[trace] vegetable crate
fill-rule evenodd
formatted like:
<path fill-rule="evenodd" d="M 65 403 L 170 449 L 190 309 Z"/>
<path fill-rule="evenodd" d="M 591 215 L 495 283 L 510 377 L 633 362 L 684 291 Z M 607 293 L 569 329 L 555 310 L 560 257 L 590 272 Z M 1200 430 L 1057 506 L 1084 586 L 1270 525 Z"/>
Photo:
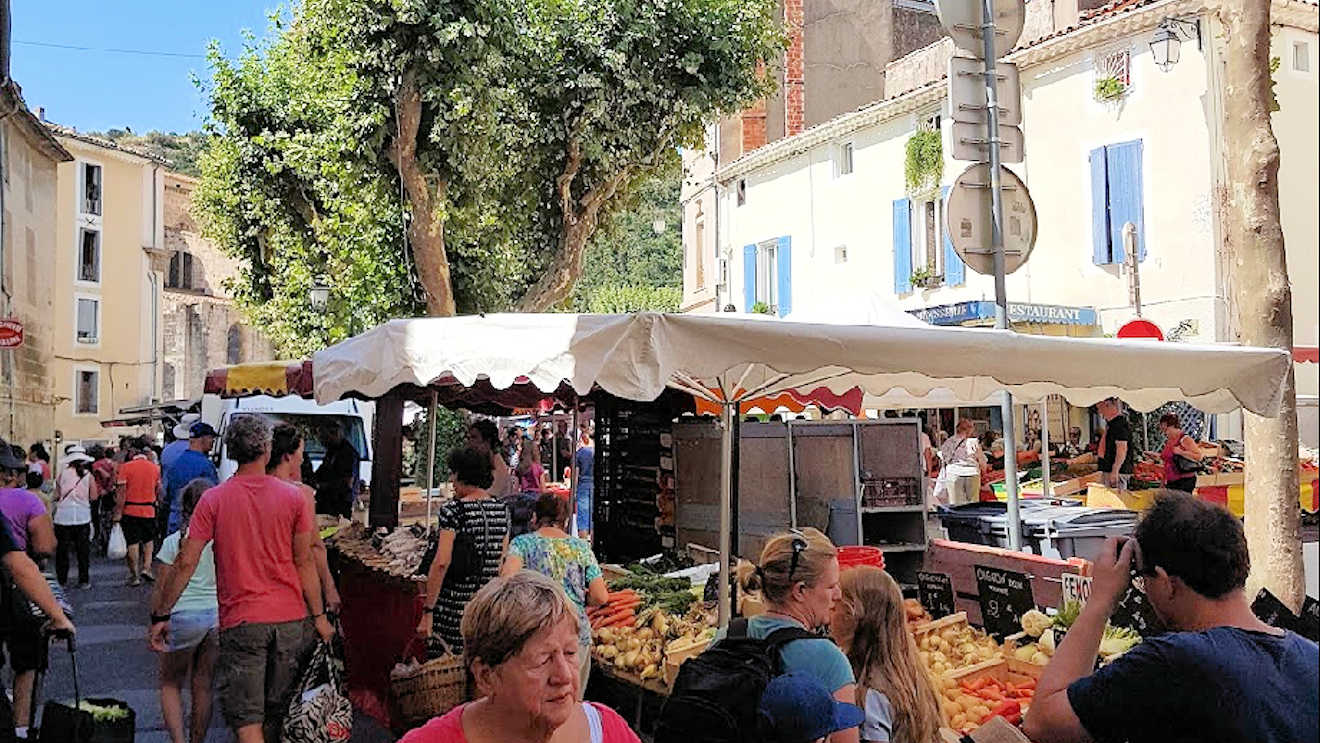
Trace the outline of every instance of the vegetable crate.
<path fill-rule="evenodd" d="M 1030 704 L 1042 668 L 1008 658 L 997 658 L 986 662 L 954 671 L 935 681 L 939 691 L 947 724 L 957 731 L 965 733 L 985 723 L 993 716 L 1003 716 L 1012 724 L 1019 724 Z M 1024 690 L 1019 697 L 1016 690 Z"/>
<path fill-rule="evenodd" d="M 932 633 L 938 632 L 948 627 L 964 627 L 968 626 L 968 622 L 966 612 L 956 612 L 940 619 L 918 626 L 912 630 L 912 634 L 915 641 L 919 644 L 922 638 Z"/>
<path fill-rule="evenodd" d="M 672 688 L 680 668 L 683 662 L 704 652 L 711 644 L 710 640 L 694 643 L 688 646 L 676 648 L 672 646 L 666 648 L 664 666 L 664 679 L 666 686 Z"/>

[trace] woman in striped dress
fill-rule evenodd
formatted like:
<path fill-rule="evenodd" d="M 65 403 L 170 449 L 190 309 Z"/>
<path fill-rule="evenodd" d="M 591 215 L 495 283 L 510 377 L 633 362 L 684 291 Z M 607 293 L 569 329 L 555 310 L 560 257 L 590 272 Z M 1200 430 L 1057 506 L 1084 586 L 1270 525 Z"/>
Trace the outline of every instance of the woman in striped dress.
<path fill-rule="evenodd" d="M 506 507 L 487 493 L 493 478 L 490 456 L 471 448 L 454 450 L 449 454 L 448 465 L 452 474 L 455 498 L 441 507 L 437 520 L 437 544 L 435 556 L 428 572 L 427 589 L 422 617 L 417 630 L 419 636 L 432 638 L 428 654 L 433 657 L 444 653 L 444 647 L 433 641 L 438 638 L 454 653 L 462 653 L 463 643 L 460 627 L 463 612 L 467 604 L 481 587 L 498 576 L 500 565 L 508 546 L 509 519 Z"/>

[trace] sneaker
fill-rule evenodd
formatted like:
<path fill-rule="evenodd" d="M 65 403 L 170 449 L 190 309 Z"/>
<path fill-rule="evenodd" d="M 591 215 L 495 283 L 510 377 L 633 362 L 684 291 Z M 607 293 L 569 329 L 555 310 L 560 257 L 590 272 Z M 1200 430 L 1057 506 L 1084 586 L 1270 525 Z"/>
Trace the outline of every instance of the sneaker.
<path fill-rule="evenodd" d="M 77 585 L 79 589 L 89 589 L 93 586 L 90 581 L 85 582 L 81 582 Z"/>
<path fill-rule="evenodd" d="M 142 582 L 139 576 L 131 576 L 126 583 L 127 586 L 132 587 L 136 587 L 141 586 Z"/>
<path fill-rule="evenodd" d="M 145 572 L 141 574 L 141 580 L 147 583 L 154 583 L 155 581 L 154 575 L 150 573 Z"/>

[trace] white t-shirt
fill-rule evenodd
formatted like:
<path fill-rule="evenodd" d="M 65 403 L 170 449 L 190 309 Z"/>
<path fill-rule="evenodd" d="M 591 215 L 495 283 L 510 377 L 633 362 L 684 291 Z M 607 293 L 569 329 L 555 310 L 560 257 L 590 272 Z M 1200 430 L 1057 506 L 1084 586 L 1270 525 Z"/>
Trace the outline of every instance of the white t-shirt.
<path fill-rule="evenodd" d="M 69 467 L 59 474 L 55 495 L 56 510 L 53 519 L 54 524 L 67 526 L 87 524 L 91 522 L 90 496 L 94 478 L 90 472 L 80 479 L 73 468 Z"/>
<path fill-rule="evenodd" d="M 892 736 L 893 714 L 891 705 L 886 695 L 873 689 L 867 689 L 864 702 L 864 710 L 865 718 L 860 728 L 860 740 L 866 743 L 889 743 Z"/>
<path fill-rule="evenodd" d="M 980 474 L 984 459 L 979 442 L 975 437 L 955 437 L 948 440 L 939 452 L 944 463 L 946 474 L 953 477 L 975 476 Z"/>

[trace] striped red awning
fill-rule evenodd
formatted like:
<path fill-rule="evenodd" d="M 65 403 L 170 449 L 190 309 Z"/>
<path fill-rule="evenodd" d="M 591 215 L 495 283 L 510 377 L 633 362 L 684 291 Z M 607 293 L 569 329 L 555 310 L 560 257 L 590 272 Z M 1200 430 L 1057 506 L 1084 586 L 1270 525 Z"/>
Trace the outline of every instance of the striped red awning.
<path fill-rule="evenodd" d="M 777 395 L 742 400 L 742 410 L 757 408 L 769 414 L 783 408 L 795 414 L 800 413 L 808 406 L 814 406 L 826 411 L 845 410 L 855 416 L 861 414 L 863 394 L 860 388 L 853 388 L 841 394 L 835 393 L 824 386 L 808 392 L 792 390 Z M 721 406 L 717 403 L 701 398 L 694 398 L 696 403 L 696 414 L 720 415 Z M 713 394 L 719 395 L 717 390 L 711 390 Z"/>
<path fill-rule="evenodd" d="M 1320 346 L 1293 346 L 1293 357 L 1295 363 L 1320 363 Z"/>
<path fill-rule="evenodd" d="M 206 376 L 203 393 L 220 395 L 225 398 L 245 397 L 255 395 L 285 396 L 294 395 L 309 398 L 313 395 L 312 361 L 308 359 L 299 361 L 278 361 L 260 362 L 232 365 L 211 370 Z"/>

